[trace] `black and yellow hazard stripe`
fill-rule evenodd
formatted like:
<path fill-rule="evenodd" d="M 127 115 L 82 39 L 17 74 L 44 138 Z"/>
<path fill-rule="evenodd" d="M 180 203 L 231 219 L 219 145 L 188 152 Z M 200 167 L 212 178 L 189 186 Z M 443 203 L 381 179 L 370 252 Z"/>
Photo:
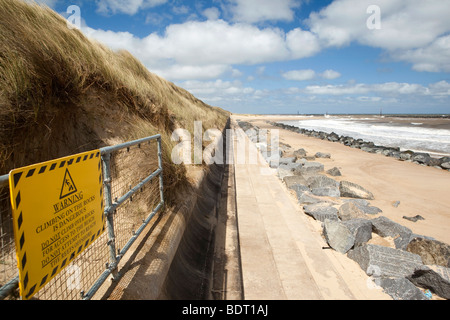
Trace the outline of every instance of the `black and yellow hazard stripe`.
<path fill-rule="evenodd" d="M 100 155 L 100 151 L 96 150 L 82 155 L 76 155 L 72 157 L 67 157 L 61 160 L 50 161 L 40 166 L 26 167 L 19 171 L 15 170 L 10 177 L 10 189 L 11 201 L 14 211 L 19 213 L 14 221 L 16 237 L 16 252 L 19 270 L 21 294 L 22 298 L 29 299 L 36 293 L 67 265 L 83 250 L 96 240 L 105 229 L 104 216 L 102 213 L 102 225 L 99 230 L 92 235 L 86 242 L 71 253 L 69 257 L 64 259 L 61 263 L 54 268 L 51 273 L 44 276 L 38 281 L 31 281 L 28 270 L 26 246 L 26 236 L 24 228 L 24 218 L 28 214 L 23 212 L 21 206 L 22 202 L 21 187 L 27 180 L 50 171 L 67 168 L 75 164 L 82 163 L 89 160 L 98 159 L 98 169 L 100 189 L 99 194 L 101 200 L 101 213 L 104 209 L 103 198 L 102 169 Z"/>

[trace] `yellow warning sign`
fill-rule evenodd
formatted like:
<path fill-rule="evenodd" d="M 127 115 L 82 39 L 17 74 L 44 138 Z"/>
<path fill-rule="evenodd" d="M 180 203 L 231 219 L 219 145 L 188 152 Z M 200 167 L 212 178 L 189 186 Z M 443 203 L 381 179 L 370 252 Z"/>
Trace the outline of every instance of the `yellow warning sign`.
<path fill-rule="evenodd" d="M 9 177 L 15 240 L 19 274 L 19 285 L 22 298 L 29 299 L 62 270 L 77 256 L 98 238 L 104 229 L 102 170 L 99 150 L 92 151 L 18 169 L 11 171 Z"/>

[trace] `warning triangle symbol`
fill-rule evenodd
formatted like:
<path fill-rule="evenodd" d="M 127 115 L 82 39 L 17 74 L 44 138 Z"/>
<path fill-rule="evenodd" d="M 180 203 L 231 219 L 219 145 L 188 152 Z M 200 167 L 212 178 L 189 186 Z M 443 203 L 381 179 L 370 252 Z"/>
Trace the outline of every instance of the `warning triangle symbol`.
<path fill-rule="evenodd" d="M 66 169 L 66 170 L 63 181 L 60 194 L 60 199 L 62 199 L 72 194 L 77 192 L 77 189 L 73 180 L 68 169 Z"/>

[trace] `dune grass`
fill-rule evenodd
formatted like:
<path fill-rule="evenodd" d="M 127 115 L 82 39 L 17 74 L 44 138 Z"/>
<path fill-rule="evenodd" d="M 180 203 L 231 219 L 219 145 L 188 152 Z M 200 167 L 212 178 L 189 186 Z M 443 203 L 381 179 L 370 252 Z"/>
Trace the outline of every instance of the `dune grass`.
<path fill-rule="evenodd" d="M 87 149 L 104 145 L 106 140 L 96 134 L 98 127 L 107 122 L 108 115 L 100 117 L 99 109 L 111 107 L 102 114 L 114 113 L 115 117 L 125 121 L 109 127 L 111 137 L 116 135 L 123 139 L 138 138 L 158 133 L 162 134 L 165 148 L 164 165 L 167 180 L 166 189 L 175 188 L 179 184 L 186 183 L 186 168 L 172 164 L 169 153 L 175 142 L 170 141 L 171 132 L 180 126 L 193 132 L 193 121 L 202 121 L 205 129 L 214 128 L 223 129 L 230 113 L 221 109 L 212 107 L 195 98 L 192 94 L 152 73 L 127 51 L 115 52 L 95 41 L 89 39 L 76 29 L 68 29 L 65 19 L 47 7 L 18 0 L 0 0 L 0 175 L 14 168 L 66 155 L 73 150 L 81 152 Z M 87 101 L 93 102 L 95 96 L 98 106 L 83 107 Z M 126 135 L 122 132 L 126 125 Z"/>

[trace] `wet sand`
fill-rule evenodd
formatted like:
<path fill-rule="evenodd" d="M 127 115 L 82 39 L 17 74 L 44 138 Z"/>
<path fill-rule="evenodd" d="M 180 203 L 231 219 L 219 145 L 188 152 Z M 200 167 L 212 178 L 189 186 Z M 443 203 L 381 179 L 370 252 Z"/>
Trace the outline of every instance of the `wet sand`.
<path fill-rule="evenodd" d="M 450 130 L 450 116 L 442 117 L 438 117 L 406 116 L 400 116 L 396 115 L 394 116 L 388 115 L 380 117 L 379 115 L 332 115 L 329 117 L 360 119 L 363 121 L 369 119 L 374 123 L 378 123 L 389 124 L 395 126 L 413 126 L 413 123 L 423 128 L 442 129 Z M 271 119 L 271 121 L 290 121 L 298 119 L 322 119 L 325 117 L 320 115 L 308 116 L 286 115 L 256 115 L 257 119 Z"/>
<path fill-rule="evenodd" d="M 409 116 L 383 116 L 383 117 L 371 115 L 354 115 L 350 116 L 342 116 L 351 118 L 364 120 L 365 119 L 370 119 L 371 123 L 378 123 L 387 125 L 398 126 L 402 126 L 413 127 L 415 126 L 424 128 L 437 129 L 443 129 L 450 130 L 450 118 L 433 118 L 429 117 Z"/>

